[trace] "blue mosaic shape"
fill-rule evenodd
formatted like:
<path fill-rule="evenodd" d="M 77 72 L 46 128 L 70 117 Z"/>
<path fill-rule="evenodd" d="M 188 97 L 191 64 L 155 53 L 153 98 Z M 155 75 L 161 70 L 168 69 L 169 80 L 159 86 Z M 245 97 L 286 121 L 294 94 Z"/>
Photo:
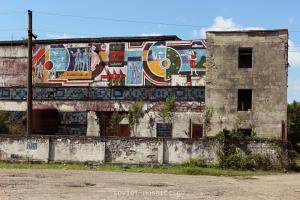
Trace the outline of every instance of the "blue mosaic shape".
<path fill-rule="evenodd" d="M 127 89 L 126 93 L 126 99 L 131 100 L 146 100 L 148 99 L 147 90 L 146 88 L 131 88 Z"/>
<path fill-rule="evenodd" d="M 64 99 L 66 100 L 67 99 L 66 92 L 66 88 L 55 88 L 54 92 L 53 90 L 54 94 L 54 99 L 59 99 L 57 100 Z"/>
<path fill-rule="evenodd" d="M 88 99 L 88 90 L 85 88 L 66 88 L 65 90 L 66 98 L 69 100 L 83 100 Z"/>
<path fill-rule="evenodd" d="M 11 99 L 11 89 L 9 88 L 1 88 L 0 91 L 0 99 Z"/>
<path fill-rule="evenodd" d="M 157 88 L 151 88 L 152 90 L 150 100 L 166 100 L 166 99 L 171 97 L 173 96 L 172 92 L 172 88 L 168 87 L 170 88 L 166 88 L 164 87 L 160 88 L 156 87 Z"/>
<path fill-rule="evenodd" d="M 77 126 L 71 125 L 62 125 L 64 126 L 59 126 L 58 129 L 58 133 L 57 131 L 56 135 L 73 135 L 82 136 L 86 136 L 86 133 L 87 129 L 86 125 L 81 125 Z"/>
<path fill-rule="evenodd" d="M 187 88 L 183 88 L 177 87 L 179 88 L 173 88 L 173 93 L 176 98 L 176 100 L 187 100 Z"/>
<path fill-rule="evenodd" d="M 89 98 L 95 100 L 109 100 L 111 97 L 111 92 L 110 88 L 91 88 L 90 90 L 90 94 Z"/>
<path fill-rule="evenodd" d="M 203 87 L 190 87 L 192 88 L 188 88 L 188 100 L 195 101 L 205 101 L 205 88 Z"/>
<path fill-rule="evenodd" d="M 27 89 L 25 88 L 11 88 L 11 99 L 16 100 L 26 100 L 27 96 Z"/>
<path fill-rule="evenodd" d="M 125 100 L 125 89 L 123 88 L 112 88 L 111 91 L 111 99 Z"/>
<path fill-rule="evenodd" d="M 38 88 L 34 88 L 33 93 L 33 95 L 34 99 L 39 100 L 50 100 L 54 99 L 55 94 L 56 90 L 55 88 L 47 88 L 42 87 Z"/>
<path fill-rule="evenodd" d="M 60 117 L 60 124 L 87 124 L 87 113 L 85 112 L 61 112 L 59 113 Z"/>

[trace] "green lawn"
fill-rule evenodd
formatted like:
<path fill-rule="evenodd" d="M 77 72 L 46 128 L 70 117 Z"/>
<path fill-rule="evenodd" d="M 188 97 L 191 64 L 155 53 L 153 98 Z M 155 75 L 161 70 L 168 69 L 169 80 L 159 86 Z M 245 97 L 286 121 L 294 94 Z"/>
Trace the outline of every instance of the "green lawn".
<path fill-rule="evenodd" d="M 193 166 L 183 166 L 179 165 L 175 166 L 153 166 L 155 167 L 140 165 L 100 165 L 92 166 L 94 165 L 74 164 L 47 164 L 41 163 L 43 164 L 35 163 L 12 163 L 0 162 L 0 169 L 51 169 L 74 170 L 97 170 L 102 171 L 125 172 L 140 172 L 144 173 L 173 174 L 199 175 L 203 175 L 226 176 L 247 176 L 268 175 L 272 175 L 281 173 L 282 172 L 268 171 L 255 171 L 237 170 L 227 169 L 213 168 L 215 167 L 209 168 L 205 168 Z"/>

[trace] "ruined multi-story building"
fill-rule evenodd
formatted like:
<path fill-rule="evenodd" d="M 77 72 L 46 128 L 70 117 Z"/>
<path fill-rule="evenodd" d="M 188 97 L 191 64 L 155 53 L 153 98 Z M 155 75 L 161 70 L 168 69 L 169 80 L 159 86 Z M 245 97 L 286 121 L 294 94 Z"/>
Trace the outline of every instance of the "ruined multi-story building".
<path fill-rule="evenodd" d="M 113 136 L 194 138 L 198 138 L 215 135 L 224 128 L 236 128 L 247 134 L 255 133 L 260 138 L 284 138 L 286 133 L 287 77 L 288 30 L 256 30 L 254 31 L 237 31 L 207 32 L 207 40 L 182 40 L 173 36 L 103 38 L 40 40 L 34 41 L 33 56 L 33 66 L 34 104 L 45 104 L 58 109 L 60 116 L 60 122 L 58 134 L 73 134 L 93 136 Z M 25 41 L 1 41 L 0 46 L 0 110 L 8 111 L 16 118 L 23 116 L 26 109 L 26 93 L 27 47 Z M 129 108 L 135 101 L 144 101 L 143 109 L 146 114 L 141 119 L 136 131 L 131 131 L 126 118 L 120 119 L 114 131 L 110 129 L 111 122 L 115 112 L 125 116 Z M 171 114 L 167 120 L 159 114 L 167 99 L 176 97 L 175 108 L 170 110 Z"/>

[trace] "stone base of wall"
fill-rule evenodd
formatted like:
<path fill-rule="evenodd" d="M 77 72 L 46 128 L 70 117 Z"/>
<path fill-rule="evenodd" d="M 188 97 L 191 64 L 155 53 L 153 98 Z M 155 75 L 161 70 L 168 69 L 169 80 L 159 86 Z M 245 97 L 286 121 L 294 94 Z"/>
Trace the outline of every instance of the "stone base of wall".
<path fill-rule="evenodd" d="M 218 164 L 218 152 L 222 146 L 216 139 L 193 139 L 171 138 L 110 138 L 63 136 L 32 136 L 28 137 L 22 136 L 0 135 L 0 160 L 12 162 L 17 161 L 43 162 L 74 163 L 90 163 L 101 164 L 105 163 L 114 164 L 182 164 L 192 159 L 200 159 L 204 160 L 208 163 Z M 282 153 L 285 150 L 283 144 L 277 141 L 261 140 L 255 140 L 247 143 L 246 149 L 254 153 L 261 153 L 270 157 L 276 165 L 283 161 L 282 156 L 288 156 Z"/>

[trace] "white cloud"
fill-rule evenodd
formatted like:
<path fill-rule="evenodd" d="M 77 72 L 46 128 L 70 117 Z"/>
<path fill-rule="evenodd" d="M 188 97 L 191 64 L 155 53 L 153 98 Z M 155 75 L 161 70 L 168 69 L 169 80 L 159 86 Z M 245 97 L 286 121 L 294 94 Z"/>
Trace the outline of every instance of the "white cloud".
<path fill-rule="evenodd" d="M 217 16 L 214 20 L 213 24 L 210 26 L 206 28 L 202 28 L 199 30 L 194 30 L 192 31 L 192 35 L 195 37 L 199 37 L 204 38 L 206 37 L 205 32 L 208 31 L 224 31 L 243 30 L 258 30 L 263 29 L 265 28 L 255 27 L 243 27 L 238 25 L 234 22 L 233 18 L 225 18 L 222 16 Z"/>
<path fill-rule="evenodd" d="M 296 46 L 295 45 L 291 40 L 287 41 L 289 42 L 289 53 L 288 57 L 289 63 L 291 66 L 292 67 L 299 67 L 300 69 L 300 47 Z"/>
<path fill-rule="evenodd" d="M 164 35 L 160 33 L 152 32 L 154 33 L 143 33 L 139 36 L 159 36 Z"/>

